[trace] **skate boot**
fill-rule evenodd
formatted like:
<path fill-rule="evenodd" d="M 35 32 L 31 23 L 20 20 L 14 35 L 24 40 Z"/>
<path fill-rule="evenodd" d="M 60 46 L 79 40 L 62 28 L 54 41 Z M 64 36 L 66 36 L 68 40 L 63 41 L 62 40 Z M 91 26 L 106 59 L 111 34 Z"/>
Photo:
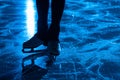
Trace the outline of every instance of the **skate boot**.
<path fill-rule="evenodd" d="M 48 43 L 48 47 L 47 48 L 48 52 L 52 55 L 54 55 L 58 56 L 59 55 L 61 50 L 60 43 L 57 41 L 49 41 Z"/>
<path fill-rule="evenodd" d="M 35 34 L 31 39 L 23 43 L 23 47 L 22 51 L 25 52 L 26 52 L 25 49 L 32 49 L 28 52 L 31 52 L 35 50 L 33 49 L 43 44 L 44 42 L 38 38 L 37 34 Z"/>

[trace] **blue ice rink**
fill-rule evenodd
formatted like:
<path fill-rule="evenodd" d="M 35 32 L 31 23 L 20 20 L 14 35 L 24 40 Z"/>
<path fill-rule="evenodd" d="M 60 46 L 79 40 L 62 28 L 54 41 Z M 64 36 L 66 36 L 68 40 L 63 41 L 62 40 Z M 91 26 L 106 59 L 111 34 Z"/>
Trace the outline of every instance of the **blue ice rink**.
<path fill-rule="evenodd" d="M 40 67 L 43 67 L 42 57 L 39 57 L 36 61 L 36 63 L 38 63 L 40 68 L 36 67 L 33 67 L 27 74 L 23 74 L 22 69 L 22 59 L 24 58 L 25 54 L 22 53 L 22 43 L 27 40 L 35 34 L 36 30 L 37 14 L 36 10 L 35 1 L 31 0 L 0 0 L 0 80 L 120 80 L 120 0 L 66 0 L 66 3 L 64 12 L 61 23 L 61 29 L 60 38 L 62 50 L 60 55 L 57 59 L 53 66 L 47 71 Z M 49 10 L 49 15 L 48 22 L 50 25 L 51 19 L 50 20 L 51 13 Z M 42 73 L 46 73 L 43 76 Z"/>

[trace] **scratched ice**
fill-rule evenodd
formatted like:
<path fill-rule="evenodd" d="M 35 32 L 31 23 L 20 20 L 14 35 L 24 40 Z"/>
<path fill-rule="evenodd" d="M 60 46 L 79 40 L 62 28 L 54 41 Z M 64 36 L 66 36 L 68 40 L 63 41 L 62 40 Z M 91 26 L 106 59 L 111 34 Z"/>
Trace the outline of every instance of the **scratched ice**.
<path fill-rule="evenodd" d="M 61 43 L 62 51 L 60 56 L 58 56 L 57 60 L 54 65 L 43 78 L 42 80 L 120 80 L 120 0 L 66 0 L 66 4 L 64 13 L 62 18 L 61 27 L 60 39 Z M 21 51 L 22 47 L 22 43 L 34 34 L 36 29 L 36 24 L 37 16 L 35 6 L 33 3 L 35 3 L 35 0 L 20 0 L 16 1 L 12 0 L 0 0 L 0 80 L 9 80 L 11 77 L 11 80 L 18 80 L 20 79 L 21 71 L 21 63 L 23 54 Z M 49 11 L 49 15 L 48 22 L 50 25 L 50 17 L 51 13 Z M 37 64 L 39 62 L 41 58 L 35 60 Z M 38 65 L 42 66 L 41 64 Z"/>

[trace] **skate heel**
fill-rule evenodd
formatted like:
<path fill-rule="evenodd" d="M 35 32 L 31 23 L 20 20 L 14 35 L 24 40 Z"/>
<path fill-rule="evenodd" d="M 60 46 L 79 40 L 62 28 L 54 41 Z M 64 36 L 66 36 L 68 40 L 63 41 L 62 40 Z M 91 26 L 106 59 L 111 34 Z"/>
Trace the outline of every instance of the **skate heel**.
<path fill-rule="evenodd" d="M 56 57 L 58 56 L 53 55 L 49 55 L 49 59 L 46 63 L 46 66 L 49 67 L 53 65 L 56 60 Z"/>

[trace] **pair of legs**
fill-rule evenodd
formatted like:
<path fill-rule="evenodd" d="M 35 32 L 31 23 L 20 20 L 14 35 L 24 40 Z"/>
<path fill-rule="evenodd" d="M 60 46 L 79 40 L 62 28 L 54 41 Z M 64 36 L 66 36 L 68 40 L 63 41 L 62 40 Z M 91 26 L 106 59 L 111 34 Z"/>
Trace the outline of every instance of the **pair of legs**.
<path fill-rule="evenodd" d="M 51 17 L 52 19 L 50 27 L 48 29 L 48 14 L 49 4 L 49 0 L 36 0 L 37 11 L 38 15 L 37 28 L 37 33 L 29 40 L 23 43 L 23 50 L 24 52 L 24 48 L 31 48 L 32 51 L 35 47 L 37 47 L 42 44 L 43 44 L 48 46 L 48 50 L 49 52 L 54 54 L 57 55 L 59 54 L 59 49 L 58 51 L 59 45 L 59 37 L 60 27 L 60 23 L 64 8 L 65 2 L 65 0 L 52 0 L 51 5 L 52 15 Z"/>
<path fill-rule="evenodd" d="M 49 4 L 49 0 L 36 0 L 37 9 L 38 15 L 37 30 L 38 37 L 43 41 L 46 43 L 49 41 L 59 41 L 60 24 L 61 19 L 63 12 L 64 8 L 65 0 L 52 0 L 51 5 L 52 14 L 51 18 L 52 18 L 51 24 L 48 30 L 48 14 Z"/>

